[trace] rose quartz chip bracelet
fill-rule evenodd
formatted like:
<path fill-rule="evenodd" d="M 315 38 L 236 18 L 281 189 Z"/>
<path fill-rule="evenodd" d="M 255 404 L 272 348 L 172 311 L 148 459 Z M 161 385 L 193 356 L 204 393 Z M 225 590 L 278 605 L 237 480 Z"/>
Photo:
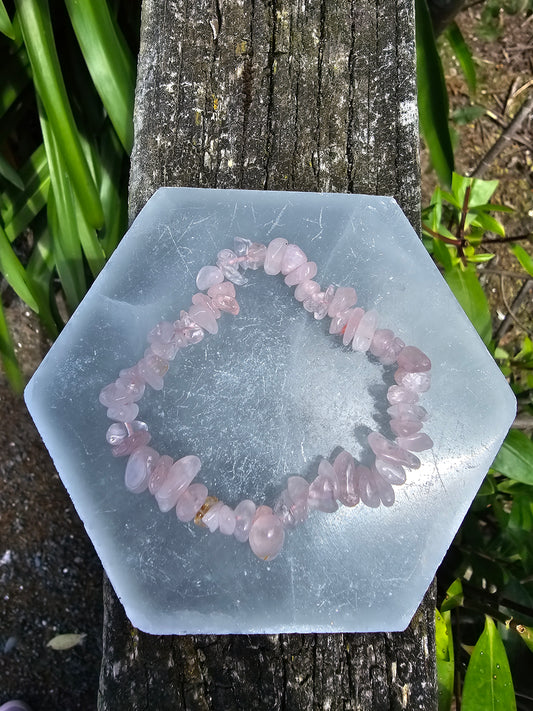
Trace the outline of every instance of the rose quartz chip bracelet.
<path fill-rule="evenodd" d="M 147 489 L 154 495 L 162 513 L 175 509 L 178 519 L 235 537 L 240 542 L 248 541 L 253 552 L 261 559 L 272 560 L 282 548 L 286 530 L 305 521 L 310 511 L 334 512 L 341 505 L 352 507 L 360 502 L 370 507 L 391 506 L 395 499 L 393 485 L 402 485 L 406 479 L 406 469 L 418 469 L 421 461 L 412 453 L 432 448 L 430 436 L 420 431 L 428 412 L 418 404 L 419 394 L 430 389 L 430 359 L 416 347 L 407 345 L 390 330 L 377 328 L 377 312 L 356 307 L 357 295 L 353 288 L 328 286 L 324 291 L 314 279 L 318 269 L 298 246 L 282 238 L 273 239 L 268 246 L 237 237 L 234 251 L 225 249 L 218 253 L 216 266 L 205 266 L 200 269 L 196 281 L 199 292 L 192 297 L 192 305 L 173 323 L 161 321 L 148 334 L 149 345 L 142 359 L 133 367 L 120 371 L 118 379 L 102 389 L 99 399 L 113 423 L 105 435 L 114 456 L 128 456 L 125 475 L 125 485 L 132 493 L 142 493 Z M 170 456 L 161 455 L 148 445 L 151 438 L 146 424 L 136 419 L 139 412 L 137 402 L 142 398 L 146 384 L 157 391 L 163 389 L 163 377 L 179 350 L 202 340 L 206 333 L 216 334 L 222 311 L 235 315 L 239 313 L 234 284 L 241 285 L 247 281 L 241 270 L 261 268 L 271 275 L 284 274 L 286 285 L 296 287 L 294 296 L 315 319 L 331 317 L 329 332 L 341 336 L 344 345 L 361 352 L 368 351 L 384 365 L 398 364 L 394 376 L 396 384 L 388 389 L 390 428 L 396 439 L 389 439 L 376 431 L 368 434 L 368 443 L 376 458 L 370 467 L 357 464 L 349 452 L 342 450 L 332 463 L 322 458 L 312 484 L 300 476 L 291 476 L 273 508 L 245 499 L 232 508 L 209 494 L 204 483 L 192 483 L 201 468 L 201 460 L 193 454 L 174 461 Z"/>

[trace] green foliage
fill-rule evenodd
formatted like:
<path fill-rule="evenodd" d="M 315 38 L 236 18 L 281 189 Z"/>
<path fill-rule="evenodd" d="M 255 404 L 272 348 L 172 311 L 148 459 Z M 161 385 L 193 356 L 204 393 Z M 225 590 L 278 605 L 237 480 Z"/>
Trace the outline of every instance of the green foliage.
<path fill-rule="evenodd" d="M 500 38 L 503 32 L 502 13 L 513 15 L 518 13 L 531 14 L 533 11 L 533 0 L 487 0 L 484 4 L 478 29 L 478 33 L 481 38 L 494 41 Z"/>
<path fill-rule="evenodd" d="M 53 0 L 14 0 L 14 14 L 9 15 L 4 3 L 0 2 L 0 48 L 5 69 L 0 89 L 0 271 L 14 291 L 38 314 L 50 336 L 55 336 L 64 324 L 63 317 L 75 308 L 117 244 L 126 226 L 127 166 L 133 140 L 133 104 L 137 37 L 127 42 L 117 20 L 119 3 L 108 0 Z M 21 378 L 3 319 L 0 323 L 0 352 L 7 374 L 14 387 L 20 389 Z M 141 3 L 124 3 L 128 15 L 137 14 Z"/>
<path fill-rule="evenodd" d="M 448 120 L 449 109 L 447 92 L 440 58 L 436 45 L 432 25 L 426 0 L 415 0 L 418 104 L 421 130 L 429 150 L 432 163 L 441 183 L 446 186 L 450 186 L 454 162 L 453 152 Z"/>

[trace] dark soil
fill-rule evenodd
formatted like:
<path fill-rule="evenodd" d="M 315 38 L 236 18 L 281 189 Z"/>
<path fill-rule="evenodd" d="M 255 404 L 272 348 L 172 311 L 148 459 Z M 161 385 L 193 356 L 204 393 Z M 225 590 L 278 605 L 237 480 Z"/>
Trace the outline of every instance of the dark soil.
<path fill-rule="evenodd" d="M 101 647 L 102 612 L 101 593 L 102 568 L 20 397 L 13 395 L 0 372 L 0 402 L 3 427 L 0 431 L 0 521 L 0 582 L 3 601 L 0 617 L 0 704 L 11 698 L 23 698 L 35 711 L 60 709 L 92 711 L 96 706 Z M 487 109 L 485 115 L 471 123 L 458 125 L 457 171 L 466 174 L 473 170 L 533 88 L 531 59 L 533 43 L 533 17 L 501 15 L 503 34 L 499 41 L 485 41 L 478 36 L 480 6 L 476 4 L 457 19 L 477 61 L 479 80 L 478 94 L 471 98 L 453 59 L 445 62 L 452 112 L 474 103 Z M 503 151 L 484 177 L 501 179 L 497 200 L 515 208 L 517 213 L 505 219 L 508 235 L 525 235 L 533 229 L 532 174 L 533 133 L 531 119 L 523 125 L 519 138 Z M 508 324 L 502 331 L 502 344 L 517 348 L 526 333 L 533 333 L 532 292 L 528 293 L 520 306 L 514 302 L 527 277 L 505 245 L 492 245 L 497 257 L 484 268 L 484 283 L 498 321 Z M 6 309 L 17 346 L 18 356 L 28 378 L 48 348 L 35 319 L 14 297 Z M 61 652 L 46 646 L 59 633 L 86 633 L 82 644 Z M 426 167 L 423 172 L 424 200 L 426 204 L 436 181 Z M 531 242 L 520 241 L 533 255 Z"/>

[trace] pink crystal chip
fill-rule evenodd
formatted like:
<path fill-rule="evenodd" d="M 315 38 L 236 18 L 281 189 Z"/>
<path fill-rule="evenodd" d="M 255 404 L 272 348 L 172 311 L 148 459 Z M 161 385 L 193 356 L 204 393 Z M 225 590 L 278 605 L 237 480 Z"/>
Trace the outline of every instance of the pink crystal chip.
<path fill-rule="evenodd" d="M 159 458 L 159 454 L 153 449 L 147 446 L 138 449 L 130 455 L 126 466 L 125 477 L 125 486 L 133 493 L 141 493 L 147 489 L 150 475 L 153 468 Z"/>
<path fill-rule="evenodd" d="M 248 538 L 251 549 L 256 556 L 265 561 L 274 559 L 280 551 L 283 545 L 285 534 L 283 525 L 279 517 L 272 513 L 266 513 L 255 518 L 252 524 Z"/>
<path fill-rule="evenodd" d="M 425 372 L 431 370 L 431 361 L 421 350 L 414 346 L 405 346 L 398 356 L 397 360 L 399 367 L 409 372 Z"/>

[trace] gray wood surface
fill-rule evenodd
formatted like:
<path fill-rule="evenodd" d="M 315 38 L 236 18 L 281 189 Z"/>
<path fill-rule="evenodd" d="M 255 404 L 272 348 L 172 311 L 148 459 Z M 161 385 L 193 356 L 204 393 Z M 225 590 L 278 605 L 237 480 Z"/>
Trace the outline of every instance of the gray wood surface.
<path fill-rule="evenodd" d="M 415 227 L 419 227 L 419 182 L 413 11 L 411 0 L 380 0 L 264 1 L 144 0 L 135 115 L 135 140 L 130 177 L 130 219 L 134 217 L 154 191 L 163 184 L 207 187 L 346 192 L 394 195 Z M 430 591 L 405 633 L 391 634 L 283 635 L 154 637 L 132 629 L 110 585 L 105 581 L 103 656 L 98 705 L 99 710 L 171 709 L 360 710 L 415 709 L 430 711 L 436 707 L 434 624 L 434 590 Z"/>

